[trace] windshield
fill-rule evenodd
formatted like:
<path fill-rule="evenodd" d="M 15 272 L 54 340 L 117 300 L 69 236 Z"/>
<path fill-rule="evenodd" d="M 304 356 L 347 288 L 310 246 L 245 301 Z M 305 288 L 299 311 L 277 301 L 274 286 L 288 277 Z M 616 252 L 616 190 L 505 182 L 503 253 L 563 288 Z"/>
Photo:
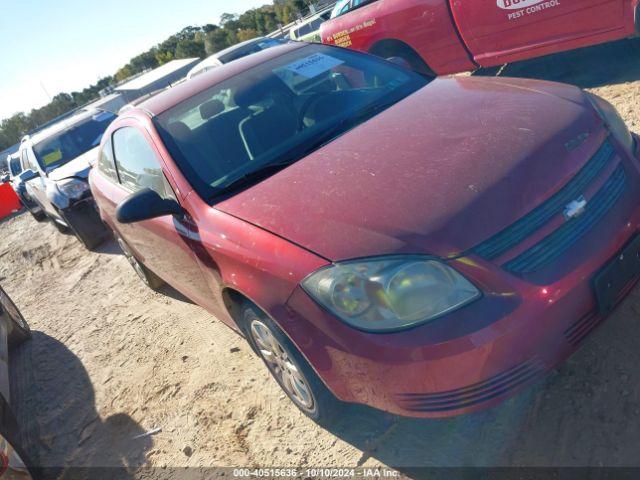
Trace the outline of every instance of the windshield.
<path fill-rule="evenodd" d="M 294 161 L 425 85 L 428 80 L 410 71 L 374 57 L 343 49 L 318 45 L 309 45 L 263 63 L 190 98 L 156 117 L 154 121 L 163 140 L 191 184 L 203 198 L 209 199 L 229 190 L 237 180 L 273 164 Z"/>
<path fill-rule="evenodd" d="M 33 150 L 40 166 L 46 173 L 66 163 L 98 146 L 105 130 L 116 117 L 112 112 L 101 111 L 90 117 L 35 144 Z"/>

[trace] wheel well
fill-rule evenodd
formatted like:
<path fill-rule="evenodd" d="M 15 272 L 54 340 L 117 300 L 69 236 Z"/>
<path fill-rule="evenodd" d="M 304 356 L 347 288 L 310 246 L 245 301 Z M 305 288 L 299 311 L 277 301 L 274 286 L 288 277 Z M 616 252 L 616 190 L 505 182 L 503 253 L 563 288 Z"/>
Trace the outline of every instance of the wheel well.
<path fill-rule="evenodd" d="M 238 331 L 243 335 L 245 334 L 240 318 L 242 305 L 246 302 L 254 303 L 250 299 L 238 291 L 231 288 L 225 288 L 222 292 L 222 297 L 225 307 L 236 326 Z"/>
<path fill-rule="evenodd" d="M 400 57 L 408 61 L 414 71 L 426 76 L 432 77 L 436 76 L 419 54 L 411 47 L 406 43 L 399 40 L 391 39 L 385 39 L 376 43 L 369 49 L 369 53 L 386 59 L 395 56 Z"/>

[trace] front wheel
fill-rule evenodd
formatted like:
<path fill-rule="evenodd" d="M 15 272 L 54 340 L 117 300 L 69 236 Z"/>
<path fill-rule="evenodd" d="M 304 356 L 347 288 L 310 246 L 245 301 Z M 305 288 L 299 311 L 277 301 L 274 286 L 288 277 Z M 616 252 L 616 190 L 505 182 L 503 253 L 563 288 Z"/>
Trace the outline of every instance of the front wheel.
<path fill-rule="evenodd" d="M 118 234 L 117 241 L 127 260 L 133 268 L 134 270 L 146 286 L 155 291 L 157 291 L 164 283 L 161 279 L 147 268 L 140 262 L 138 261 L 122 238 Z"/>
<path fill-rule="evenodd" d="M 248 341 L 253 349 L 262 359 L 272 375 L 292 402 L 308 417 L 321 424 L 330 423 L 338 417 L 344 405 L 327 388 L 294 345 L 279 328 L 268 316 L 251 304 L 247 303 L 242 308 L 242 326 L 245 331 Z"/>
<path fill-rule="evenodd" d="M 42 222 L 46 220 L 46 215 L 43 211 L 39 211 L 35 212 L 28 207 L 27 208 L 34 219 L 38 222 Z"/>

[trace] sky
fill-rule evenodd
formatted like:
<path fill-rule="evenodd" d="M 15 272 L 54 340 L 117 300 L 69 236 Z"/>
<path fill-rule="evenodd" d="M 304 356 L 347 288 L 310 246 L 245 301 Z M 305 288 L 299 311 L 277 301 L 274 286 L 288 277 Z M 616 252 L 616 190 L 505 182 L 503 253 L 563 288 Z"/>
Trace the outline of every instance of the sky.
<path fill-rule="evenodd" d="M 188 25 L 200 25 L 219 22 L 221 13 L 239 13 L 271 2 L 267 0 L 126 0 L 95 1 L 90 0 L 0 0 L 0 120 L 20 111 L 28 112 L 49 102 L 50 98 L 61 92 L 80 90 L 96 82 L 99 78 L 113 74 L 134 56 L 147 50 Z"/>

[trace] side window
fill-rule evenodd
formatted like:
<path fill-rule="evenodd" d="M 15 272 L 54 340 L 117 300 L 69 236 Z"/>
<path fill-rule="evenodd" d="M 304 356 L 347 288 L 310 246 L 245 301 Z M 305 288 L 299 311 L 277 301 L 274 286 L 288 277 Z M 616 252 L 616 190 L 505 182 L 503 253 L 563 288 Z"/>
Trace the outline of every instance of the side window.
<path fill-rule="evenodd" d="M 124 127 L 115 131 L 112 137 L 115 164 L 121 184 L 128 189 L 136 191 L 146 188 L 151 188 L 164 198 L 175 198 L 170 186 L 165 178 L 158 160 L 154 151 L 145 138 L 138 130 L 132 127 Z"/>
<path fill-rule="evenodd" d="M 305 24 L 301 26 L 298 31 L 298 37 L 300 37 L 306 35 L 311 32 L 311 28 L 309 24 Z"/>
<path fill-rule="evenodd" d="M 351 0 L 351 1 L 344 5 L 344 7 L 339 11 L 338 15 L 341 15 L 346 13 L 362 5 L 369 4 L 367 3 L 372 3 L 377 0 Z"/>
<path fill-rule="evenodd" d="M 28 154 L 26 148 L 22 150 L 20 159 L 21 165 L 23 170 L 29 169 L 33 169 L 29 162 Z"/>
<path fill-rule="evenodd" d="M 112 143 L 110 138 L 105 144 L 101 152 L 97 165 L 100 172 L 109 178 L 117 182 L 118 180 L 114 162 L 113 151 Z"/>

